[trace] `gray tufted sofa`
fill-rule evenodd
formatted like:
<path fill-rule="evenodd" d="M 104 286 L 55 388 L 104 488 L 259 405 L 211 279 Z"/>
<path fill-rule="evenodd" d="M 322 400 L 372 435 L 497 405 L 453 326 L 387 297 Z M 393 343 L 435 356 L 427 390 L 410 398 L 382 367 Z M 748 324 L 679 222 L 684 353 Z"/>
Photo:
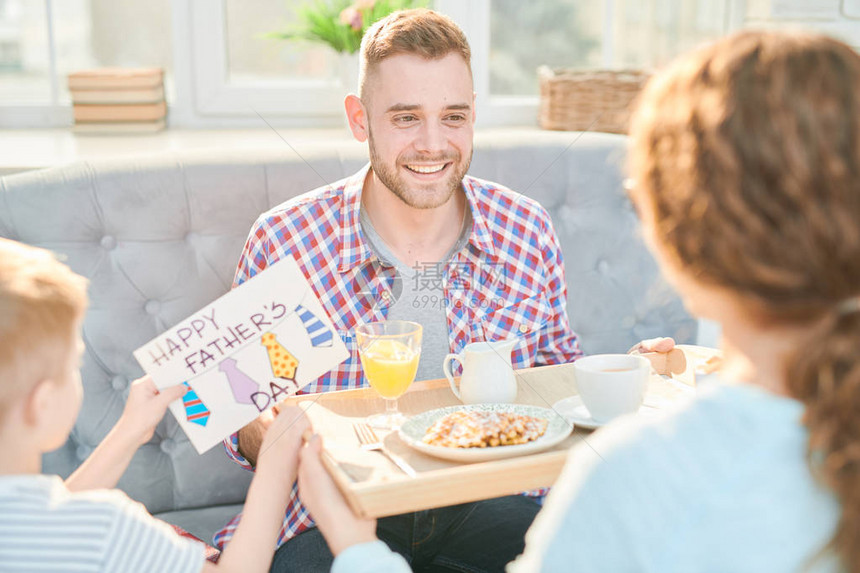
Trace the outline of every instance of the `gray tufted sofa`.
<path fill-rule="evenodd" d="M 71 438 L 63 448 L 44 457 L 44 471 L 66 476 L 84 459 L 118 419 L 127 395 L 129 381 L 143 374 L 131 351 L 227 291 L 248 230 L 259 213 L 298 194 L 349 175 L 366 163 L 367 149 L 356 143 L 342 142 L 255 153 L 195 152 L 103 163 L 83 163 L 0 178 L 0 235 L 63 253 L 72 268 L 90 279 L 91 306 L 84 325 L 86 351 L 82 371 L 85 393 L 83 407 Z M 697 326 L 662 279 L 638 237 L 636 218 L 621 188 L 624 136 L 524 130 L 478 134 L 471 174 L 499 182 L 540 201 L 550 212 L 564 252 L 569 290 L 568 313 L 587 353 L 623 352 L 638 339 L 669 334 L 681 342 L 694 342 Z M 169 413 L 158 427 L 153 440 L 138 451 L 119 486 L 157 516 L 181 526 L 205 540 L 240 509 L 251 475 L 229 462 L 219 447 L 199 457 Z"/>

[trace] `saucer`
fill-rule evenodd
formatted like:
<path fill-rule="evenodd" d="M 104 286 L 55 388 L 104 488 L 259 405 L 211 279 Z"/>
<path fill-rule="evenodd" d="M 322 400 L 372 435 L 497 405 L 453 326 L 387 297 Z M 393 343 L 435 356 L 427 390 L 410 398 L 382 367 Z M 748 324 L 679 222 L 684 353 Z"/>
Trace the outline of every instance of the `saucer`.
<path fill-rule="evenodd" d="M 608 423 L 594 420 L 588 410 L 584 405 L 580 396 L 576 395 L 557 401 L 552 407 L 552 409 L 570 423 L 577 427 L 588 429 L 597 429 Z M 659 412 L 659 408 L 654 406 L 648 406 L 643 404 L 637 413 L 649 415 Z"/>

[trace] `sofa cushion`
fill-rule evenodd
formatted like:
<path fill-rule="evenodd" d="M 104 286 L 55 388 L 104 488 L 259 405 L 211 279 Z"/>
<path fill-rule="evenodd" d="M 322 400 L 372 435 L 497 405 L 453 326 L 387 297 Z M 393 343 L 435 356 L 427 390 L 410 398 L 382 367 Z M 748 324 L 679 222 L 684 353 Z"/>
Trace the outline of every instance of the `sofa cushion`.
<path fill-rule="evenodd" d="M 143 374 L 131 352 L 227 291 L 249 228 L 260 213 L 292 197 L 355 173 L 368 159 L 364 145 L 342 142 L 263 151 L 179 153 L 140 159 L 76 164 L 0 178 L 0 235 L 53 250 L 65 257 L 73 269 L 90 279 L 91 306 L 82 329 L 86 348 L 82 370 L 85 393 L 81 414 L 66 446 L 44 457 L 44 471 L 67 476 L 95 447 L 120 416 L 131 380 Z M 566 262 L 569 316 L 586 353 L 621 352 L 643 338 L 670 334 L 680 342 L 694 342 L 697 326 L 662 279 L 639 237 L 637 221 L 621 186 L 624 136 L 524 130 L 478 134 L 471 172 L 474 176 L 495 181 L 540 201 L 551 215 Z M 199 512 L 207 530 L 191 522 L 178 524 L 205 539 L 226 520 L 228 511 L 211 509 L 243 502 L 251 475 L 230 462 L 218 447 L 198 457 L 171 415 L 165 416 L 152 439 L 135 456 L 118 486 L 154 513 L 184 511 Z"/>

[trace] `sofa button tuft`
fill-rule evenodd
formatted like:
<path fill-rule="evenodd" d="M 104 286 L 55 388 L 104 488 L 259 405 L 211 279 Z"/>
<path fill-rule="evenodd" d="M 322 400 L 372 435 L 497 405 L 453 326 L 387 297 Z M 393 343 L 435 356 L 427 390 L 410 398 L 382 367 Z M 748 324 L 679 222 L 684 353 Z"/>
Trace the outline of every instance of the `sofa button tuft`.
<path fill-rule="evenodd" d="M 100 244 L 104 249 L 108 250 L 112 250 L 116 248 L 117 244 L 116 238 L 110 235 L 105 235 L 100 239 Z"/>
<path fill-rule="evenodd" d="M 600 260 L 597 264 L 597 271 L 602 274 L 604 275 L 608 274 L 610 269 L 610 265 L 608 261 L 604 260 Z"/>
<path fill-rule="evenodd" d="M 120 391 L 125 390 L 128 385 L 128 379 L 124 376 L 118 374 L 113 377 L 111 381 L 111 384 L 115 391 Z"/>
<path fill-rule="evenodd" d="M 147 314 L 151 315 L 155 315 L 159 313 L 161 308 L 161 304 L 158 300 L 151 299 L 146 302 L 144 308 Z"/>
<path fill-rule="evenodd" d="M 75 453 L 78 459 L 82 461 L 86 459 L 90 455 L 93 450 L 94 449 L 84 444 L 81 444 L 77 446 Z"/>
<path fill-rule="evenodd" d="M 162 440 L 159 446 L 162 452 L 168 455 L 170 455 L 175 451 L 176 447 L 176 443 L 173 439 L 169 438 L 164 438 L 166 439 Z"/>

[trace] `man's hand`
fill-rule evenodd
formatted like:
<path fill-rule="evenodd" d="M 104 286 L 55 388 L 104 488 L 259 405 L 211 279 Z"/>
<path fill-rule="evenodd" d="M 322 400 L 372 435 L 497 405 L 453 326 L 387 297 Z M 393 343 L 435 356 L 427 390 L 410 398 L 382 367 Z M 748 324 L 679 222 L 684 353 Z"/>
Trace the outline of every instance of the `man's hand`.
<path fill-rule="evenodd" d="M 268 429 L 274 420 L 278 412 L 278 404 L 267 410 L 250 423 L 242 428 L 238 432 L 238 447 L 239 453 L 252 467 L 256 466 L 257 460 L 265 434 Z"/>
<path fill-rule="evenodd" d="M 281 472 L 291 487 L 295 479 L 298 466 L 298 457 L 304 435 L 312 433 L 311 424 L 303 409 L 296 406 L 286 406 L 278 403 L 271 411 L 270 420 L 257 455 L 257 461 L 260 466 L 266 464 L 279 466 Z"/>
<path fill-rule="evenodd" d="M 672 338 L 664 337 L 642 340 L 628 351 L 628 354 L 633 354 L 640 355 L 648 359 L 656 372 L 661 375 L 678 374 L 684 372 L 686 368 L 686 358 L 682 350 L 675 348 L 675 342 Z"/>
<path fill-rule="evenodd" d="M 238 430 L 238 452 L 252 467 L 256 467 L 262 443 L 268 429 L 271 425 L 277 415 L 282 404 L 277 402 L 271 409 L 265 411 L 250 423 Z"/>
<path fill-rule="evenodd" d="M 146 375 L 134 381 L 131 385 L 128 398 L 123 413 L 116 426 L 118 431 L 129 437 L 136 446 L 144 444 L 152 438 L 155 428 L 164 416 L 169 404 L 184 395 L 189 387 L 181 384 L 158 390 L 150 376 Z"/>
<path fill-rule="evenodd" d="M 351 546 L 376 540 L 376 520 L 363 519 L 354 515 L 320 460 L 322 445 L 320 436 L 313 435 L 301 450 L 298 477 L 299 497 L 308 508 L 314 520 L 325 538 L 332 553 L 336 556 L 341 552 Z"/>
<path fill-rule="evenodd" d="M 675 340 L 669 337 L 657 337 L 659 338 L 646 339 L 633 346 L 628 352 L 628 354 L 634 353 L 639 354 L 654 352 L 666 353 L 672 350 L 675 346 Z"/>

